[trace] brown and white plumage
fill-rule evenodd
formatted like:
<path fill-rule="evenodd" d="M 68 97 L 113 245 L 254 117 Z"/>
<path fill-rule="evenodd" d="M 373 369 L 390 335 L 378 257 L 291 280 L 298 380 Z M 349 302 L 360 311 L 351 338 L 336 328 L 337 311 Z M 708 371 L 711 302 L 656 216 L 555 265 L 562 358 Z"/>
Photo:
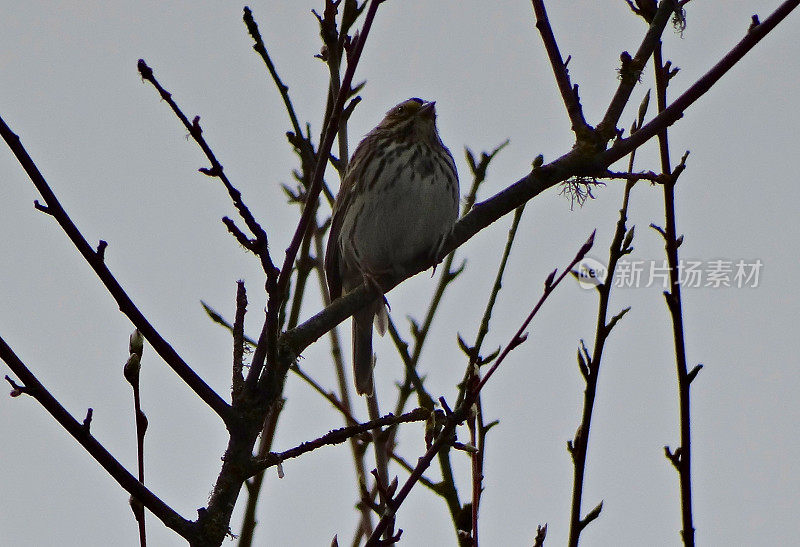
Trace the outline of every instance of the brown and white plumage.
<path fill-rule="evenodd" d="M 359 286 L 367 278 L 379 283 L 401 279 L 419 267 L 433 265 L 438 258 L 441 242 L 448 236 L 457 218 L 459 195 L 457 171 L 452 156 L 438 136 L 434 103 L 411 98 L 392 108 L 378 126 L 368 133 L 355 150 L 346 170 L 335 204 L 325 260 L 325 269 L 332 300 Z M 372 392 L 373 381 L 372 324 L 374 318 L 385 312 L 383 300 L 377 299 L 353 315 L 353 365 L 357 391 L 361 394 Z"/>

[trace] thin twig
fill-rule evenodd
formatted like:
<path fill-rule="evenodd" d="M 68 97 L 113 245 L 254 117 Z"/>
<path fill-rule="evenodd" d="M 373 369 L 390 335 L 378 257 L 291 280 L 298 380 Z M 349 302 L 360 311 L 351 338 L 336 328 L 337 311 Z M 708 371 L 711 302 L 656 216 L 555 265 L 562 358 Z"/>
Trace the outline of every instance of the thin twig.
<path fill-rule="evenodd" d="M 373 449 L 375 456 L 375 467 L 372 473 L 375 479 L 375 489 L 378 496 L 376 511 L 379 515 L 383 514 L 390 495 L 388 491 L 390 487 L 390 479 L 388 467 L 389 459 L 389 450 L 388 437 L 380 427 L 370 430 Z M 367 409 L 370 421 L 375 422 L 380 418 L 380 412 L 377 395 L 375 392 L 366 396 Z M 394 532 L 394 523 L 392 520 L 388 525 L 385 532 L 384 537 L 388 538 L 392 536 Z M 429 413 L 431 409 L 427 409 Z"/>
<path fill-rule="evenodd" d="M 536 27 L 540 33 L 553 70 L 555 79 L 571 122 L 573 131 L 579 139 L 584 136 L 588 128 L 578 96 L 578 87 L 571 84 L 567 67 L 562 58 L 546 12 L 543 0 L 532 0 L 533 7 L 536 17 Z"/>
<path fill-rule="evenodd" d="M 288 317 L 286 324 L 286 328 L 294 328 L 297 324 L 304 299 L 303 298 L 309 275 L 316 264 L 320 262 L 320 259 L 313 260 L 310 253 L 312 238 L 310 237 L 304 239 L 301 245 L 299 256 L 296 262 L 297 267 L 291 305 Z M 310 228 L 315 231 L 318 229 L 316 219 L 314 218 Z"/>
<path fill-rule="evenodd" d="M 250 35 L 254 41 L 253 49 L 259 54 L 266 66 L 275 85 L 281 96 L 293 130 L 287 134 L 288 140 L 296 149 L 301 160 L 305 183 L 310 177 L 309 169 L 313 170 L 313 166 L 316 161 L 316 156 L 310 133 L 310 126 L 306 127 L 305 134 L 301 127 L 293 104 L 289 95 L 289 88 L 281 79 L 267 49 L 251 11 L 249 7 L 245 7 L 243 19 Z M 323 191 L 326 197 L 332 202 L 331 193 L 323 181 Z"/>
<path fill-rule="evenodd" d="M 597 177 L 598 178 L 603 178 L 623 180 L 634 182 L 641 180 L 647 180 L 655 184 L 664 184 L 664 176 L 660 174 L 657 174 L 651 171 L 645 172 L 623 172 L 607 171 L 606 173 Z"/>
<path fill-rule="evenodd" d="M 253 49 L 257 52 L 264 62 L 280 94 L 294 130 L 298 136 L 303 137 L 303 133 L 301 128 L 293 105 L 288 93 L 289 89 L 283 82 L 279 76 L 275 67 L 269 55 L 250 8 L 245 6 L 243 12 L 243 18 L 249 33 L 254 41 Z"/>
<path fill-rule="evenodd" d="M 250 471 L 251 475 L 278 465 L 289 459 L 295 458 L 324 446 L 339 444 L 346 441 L 350 438 L 370 431 L 376 428 L 403 423 L 427 420 L 430 416 L 430 411 L 422 408 L 418 408 L 399 416 L 388 414 L 380 418 L 363 423 L 334 430 L 314 440 L 304 442 L 294 448 L 278 453 L 272 452 L 261 458 L 257 458 L 253 463 L 253 467 Z"/>
<path fill-rule="evenodd" d="M 490 294 L 472 350 L 464 383 L 462 389 L 466 390 L 472 383 L 471 376 L 478 373 L 480 351 L 484 340 L 489 331 L 489 324 L 496 300 L 502 285 L 502 281 L 510 254 L 525 207 L 523 204 L 516 210 Z M 474 417 L 470 417 L 470 426 L 471 441 L 476 450 L 471 456 L 472 464 L 472 539 L 475 547 L 478 547 L 478 518 L 481 496 L 483 489 L 483 468 L 485 456 L 485 440 L 487 429 L 483 420 L 481 399 L 479 394 L 475 402 L 476 411 Z"/>
<path fill-rule="evenodd" d="M 587 240 L 579 250 L 575 257 L 564 271 L 556 277 L 557 271 L 553 270 L 545 282 L 544 290 L 542 295 L 538 301 L 511 340 L 504 348 L 488 371 L 471 391 L 476 396 L 496 371 L 510 352 L 527 339 L 527 333 L 524 332 L 536 314 L 549 296 L 566 276 L 570 273 L 573 267 L 584 258 L 593 245 L 596 232 L 594 230 Z"/>
<path fill-rule="evenodd" d="M 260 471 L 245 481 L 247 496 L 238 547 L 250 547 L 254 539 L 256 524 L 256 509 L 264 478 L 264 472 Z M 273 442 L 279 417 L 284 407 L 285 400 L 281 400 L 279 404 L 272 405 L 264 421 L 257 452 L 257 457 L 265 457 L 268 453 Z"/>
<path fill-rule="evenodd" d="M 502 286 L 502 281 L 516 234 L 525 206 L 521 205 L 515 212 L 514 218 L 508 233 L 507 239 L 489 296 L 473 346 L 466 349 L 470 358 L 459 395 L 458 404 L 462 401 L 469 387 L 469 378 L 473 377 L 475 367 L 483 364 L 480 354 L 483 342 L 489 331 L 489 325 L 497 298 Z"/>
<path fill-rule="evenodd" d="M 626 238 L 626 234 L 633 234 L 627 230 L 626 223 L 630 192 L 636 181 L 628 181 L 625 187 L 623 201 L 616 227 L 609 249 L 609 257 L 606 278 L 596 287 L 599 294 L 597 319 L 595 329 L 595 338 L 591 357 L 582 339 L 578 355 L 580 370 L 586 384 L 581 421 L 574 439 L 567 444 L 573 463 L 573 490 L 570 514 L 570 532 L 568 546 L 577 547 L 581 532 L 590 521 L 599 516 L 599 509 L 592 519 L 581 517 L 581 511 L 588 444 L 601 362 L 605 343 L 617 319 L 626 313 L 627 309 L 615 318 L 612 323 L 608 323 L 608 309 L 614 273 L 619 259 L 630 252 L 630 241 Z"/>
<path fill-rule="evenodd" d="M 221 164 L 202 135 L 202 129 L 199 122 L 201 117 L 197 116 L 190 122 L 173 98 L 171 94 L 157 81 L 152 70 L 143 59 L 139 59 L 137 67 L 142 78 L 150 83 L 156 89 L 160 96 L 169 106 L 204 153 L 211 164 L 211 168 L 201 168 L 200 173 L 219 178 L 227 190 L 232 201 L 239 214 L 256 239 L 257 245 L 254 249 L 261 261 L 264 271 L 268 278 L 276 276 L 276 269 L 269 254 L 267 234 L 254 217 L 242 199 L 241 192 L 233 185 L 225 174 Z"/>
<path fill-rule="evenodd" d="M 682 312 L 682 303 L 680 283 L 680 266 L 678 252 L 679 240 L 676 230 L 675 199 L 675 186 L 679 172 L 672 172 L 669 150 L 668 129 L 664 128 L 658 135 L 659 148 L 662 172 L 667 176 L 668 181 L 663 185 L 664 193 L 665 223 L 664 229 L 665 249 L 669 265 L 670 290 L 663 292 L 672 321 L 672 330 L 675 350 L 678 381 L 680 416 L 680 439 L 679 456 L 672 460 L 678 470 L 681 494 L 682 536 L 685 547 L 694 547 L 695 543 L 692 506 L 691 463 L 691 416 L 690 393 L 691 382 L 688 372 Z M 666 98 L 668 83 L 668 78 L 662 59 L 660 46 L 655 49 L 654 60 L 657 102 L 660 113 L 666 108 Z"/>

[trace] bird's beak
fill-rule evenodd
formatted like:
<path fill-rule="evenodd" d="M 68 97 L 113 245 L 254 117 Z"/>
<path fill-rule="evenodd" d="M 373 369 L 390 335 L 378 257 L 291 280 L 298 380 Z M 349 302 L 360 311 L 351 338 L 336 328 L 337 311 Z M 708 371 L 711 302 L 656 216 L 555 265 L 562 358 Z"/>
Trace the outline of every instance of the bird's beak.
<path fill-rule="evenodd" d="M 436 113 L 435 112 L 435 101 L 431 101 L 423 104 L 419 109 L 418 114 L 424 117 L 435 118 Z"/>

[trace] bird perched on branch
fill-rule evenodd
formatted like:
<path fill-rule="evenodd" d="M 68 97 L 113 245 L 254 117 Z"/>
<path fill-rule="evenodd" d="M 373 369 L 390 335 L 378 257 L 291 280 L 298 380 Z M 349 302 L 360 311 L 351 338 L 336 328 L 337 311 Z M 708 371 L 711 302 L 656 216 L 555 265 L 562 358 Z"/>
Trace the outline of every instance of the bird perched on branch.
<path fill-rule="evenodd" d="M 335 203 L 325 259 L 325 270 L 332 300 L 359 286 L 365 281 L 380 286 L 388 282 L 400 280 L 421 267 L 435 265 L 441 258 L 442 243 L 449 235 L 458 216 L 459 190 L 457 170 L 452 156 L 437 133 L 435 103 L 412 97 L 389 110 L 383 120 L 360 142 L 348 164 Z M 359 394 L 372 394 L 374 357 L 372 350 L 373 319 L 380 334 L 385 331 L 387 320 L 384 298 L 371 302 L 354 314 L 352 325 L 353 364 L 356 388 Z"/>

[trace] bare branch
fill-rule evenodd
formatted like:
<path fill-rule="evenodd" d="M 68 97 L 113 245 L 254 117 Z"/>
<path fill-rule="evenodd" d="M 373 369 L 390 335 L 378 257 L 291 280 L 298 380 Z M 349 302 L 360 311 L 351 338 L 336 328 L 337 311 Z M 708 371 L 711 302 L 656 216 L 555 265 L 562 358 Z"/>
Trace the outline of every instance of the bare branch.
<path fill-rule="evenodd" d="M 602 121 L 597 126 L 597 130 L 600 134 L 602 140 L 606 142 L 617 134 L 616 126 L 635 86 L 639 81 L 642 70 L 655 49 L 675 7 L 674 0 L 662 0 L 651 22 L 648 30 L 633 58 L 625 51 L 621 56 L 620 83 L 610 102 Z M 627 155 L 627 152 L 617 158 Z"/>
<path fill-rule="evenodd" d="M 635 182 L 639 180 L 647 180 L 655 184 L 663 184 L 665 176 L 657 174 L 652 171 L 642 172 L 617 172 L 608 170 L 605 174 L 598 176 L 598 178 L 605 178 L 623 180 Z"/>
<path fill-rule="evenodd" d="M 199 171 L 208 176 L 219 178 L 225 187 L 234 205 L 250 231 L 255 235 L 258 246 L 252 249 L 261 260 L 264 271 L 269 279 L 273 278 L 276 274 L 276 269 L 269 254 L 267 234 L 254 217 L 242 199 L 241 193 L 230 181 L 224 173 L 223 167 L 203 137 L 199 116 L 195 116 L 191 123 L 169 93 L 165 90 L 155 78 L 153 71 L 143 59 L 139 59 L 137 66 L 142 78 L 151 83 L 161 97 L 169 106 L 204 153 L 211 164 L 211 168 L 201 168 Z"/>
<path fill-rule="evenodd" d="M 108 452 L 98 440 L 90 434 L 88 424 L 92 415 L 87 412 L 87 419 L 82 423 L 77 421 L 50 393 L 13 351 L 4 339 L 0 336 L 0 357 L 22 382 L 22 386 L 17 385 L 10 378 L 6 378 L 18 393 L 29 395 L 37 401 L 119 484 L 124 489 L 139 501 L 167 526 L 186 539 L 192 539 L 197 532 L 194 523 L 182 517 L 142 484 L 130 473 L 126 470 L 112 454 Z"/>
<path fill-rule="evenodd" d="M 665 128 L 670 126 L 682 117 L 687 108 L 701 97 L 779 23 L 800 4 L 800 0 L 787 0 L 759 25 L 751 26 L 744 38 L 737 44 L 716 64 L 703 76 L 649 122 L 628 138 L 619 140 L 610 148 L 601 154 L 598 159 L 601 164 L 610 165 L 640 146 Z"/>
<path fill-rule="evenodd" d="M 516 333 L 489 370 L 472 390 L 477 394 L 491 377 L 509 353 L 528 336 L 524 333 L 530 323 L 541 307 L 549 296 L 576 264 L 582 260 L 591 248 L 594 241 L 595 232 L 593 232 L 579 250 L 573 259 L 557 278 L 551 274 L 547 281 L 542 295 L 532 310 L 523 322 Z"/>
<path fill-rule="evenodd" d="M 102 257 L 91 247 L 63 208 L 47 182 L 25 149 L 17 135 L 13 133 L 4 120 L 0 117 L 0 133 L 47 204 L 48 211 L 56 220 L 80 253 L 93 269 L 117 303 L 121 312 L 126 315 L 159 355 L 197 395 L 229 425 L 233 418 L 228 404 L 184 361 L 167 341 L 159 334 L 133 302 L 105 264 Z"/>
<path fill-rule="evenodd" d="M 573 131 L 578 139 L 584 138 L 589 128 L 584 116 L 578 95 L 578 87 L 571 84 L 567 67 L 562 58 L 546 12 L 543 0 L 532 0 L 533 7 L 536 17 L 536 27 L 540 33 L 554 73 L 555 79 L 571 122 Z"/>
<path fill-rule="evenodd" d="M 257 52 L 264 62 L 280 94 L 294 130 L 295 134 L 302 137 L 303 133 L 301 128 L 293 105 L 288 93 L 289 89 L 283 82 L 279 76 L 273 62 L 269 55 L 261 35 L 250 8 L 245 5 L 243 19 L 249 33 L 254 41 L 253 49 Z"/>
<path fill-rule="evenodd" d="M 677 449 L 674 462 L 678 471 L 681 497 L 682 530 L 681 534 L 686 547 L 695 546 L 692 503 L 691 464 L 691 428 L 690 381 L 688 377 L 680 281 L 680 267 L 678 251 L 679 243 L 676 230 L 675 197 L 675 187 L 677 178 L 672 171 L 667 130 L 666 126 L 658 135 L 661 169 L 668 177 L 667 183 L 663 185 L 665 223 L 662 235 L 665 241 L 665 251 L 669 265 L 670 289 L 664 292 L 668 309 L 671 315 L 673 340 L 675 351 L 678 386 L 681 446 L 679 456 Z M 654 67 L 656 86 L 656 94 L 659 114 L 666 109 L 669 68 L 663 63 L 660 43 L 654 53 Z M 679 175 L 685 167 L 686 154 L 677 170 Z"/>
<path fill-rule="evenodd" d="M 481 382 L 475 384 L 468 392 L 463 401 L 452 411 L 443 397 L 438 398 L 446 417 L 444 423 L 436 436 L 431 441 L 425 454 L 419 458 L 417 465 L 395 497 L 389 501 L 385 512 L 366 544 L 367 546 L 380 544 L 380 537 L 393 521 L 395 513 L 405 500 L 413 487 L 430 465 L 433 459 L 440 451 L 445 449 L 455 441 L 454 434 L 456 427 L 467 419 L 471 409 L 486 382 L 497 369 L 511 350 L 518 345 L 523 338 L 523 332 L 547 298 L 576 263 L 582 259 L 591 248 L 594 237 L 594 232 L 580 249 L 571 263 L 558 278 L 548 277 L 542 296 L 526 319 Z"/>
<path fill-rule="evenodd" d="M 681 117 L 684 110 L 706 92 L 719 78 L 799 4 L 800 0 L 788 0 L 753 30 L 711 70 L 661 113 L 627 139 L 620 139 L 611 148 L 594 156 L 587 157 L 584 151 L 575 149 L 548 164 L 536 168 L 530 173 L 492 197 L 476 205 L 457 222 L 451 235 L 443 245 L 443 253 L 449 253 L 498 219 L 549 188 L 574 176 L 584 174 L 599 176 L 608 166 L 625 156 Z M 327 308 L 296 328 L 284 334 L 279 342 L 287 350 L 296 355 L 328 330 L 348 317 L 379 294 L 366 286 L 362 286 L 339 299 Z M 647 37 L 640 48 L 642 55 L 646 52 L 648 59 L 655 46 Z M 666 12 L 661 30 L 668 20 L 669 9 Z M 630 94 L 629 90 L 624 95 L 626 101 Z M 393 287 L 383 287 L 385 293 Z M 652 25 L 648 37 L 654 32 Z M 609 106 L 609 113 L 616 109 Z"/>
<path fill-rule="evenodd" d="M 287 250 L 277 285 L 277 294 L 282 295 L 286 290 L 296 254 L 305 235 L 322 188 L 322 180 L 332 145 L 337 132 L 341 115 L 347 101 L 352 80 L 377 10 L 382 0 L 371 0 L 366 16 L 365 21 L 352 49 L 348 54 L 348 64 L 342 81 L 341 88 L 344 92 L 340 91 L 337 95 L 336 102 L 324 130 L 324 135 L 318 151 L 318 157 L 303 213 L 291 242 Z"/>
<path fill-rule="evenodd" d="M 383 417 L 360 424 L 346 427 L 331 431 L 327 434 L 314 440 L 305 442 L 294 448 L 278 453 L 270 453 L 265 456 L 254 461 L 253 467 L 250 471 L 250 476 L 277 465 L 289 459 L 295 458 L 324 446 L 339 444 L 346 441 L 352 437 L 362 434 L 379 427 L 426 420 L 430 417 L 430 411 L 422 408 L 418 408 L 399 416 L 389 414 Z"/>
<path fill-rule="evenodd" d="M 232 327 L 233 343 L 232 387 L 232 400 L 235 405 L 244 390 L 243 364 L 245 346 L 244 323 L 248 303 L 245 285 L 243 280 L 239 280 L 237 284 L 236 309 L 234 323 Z"/>

